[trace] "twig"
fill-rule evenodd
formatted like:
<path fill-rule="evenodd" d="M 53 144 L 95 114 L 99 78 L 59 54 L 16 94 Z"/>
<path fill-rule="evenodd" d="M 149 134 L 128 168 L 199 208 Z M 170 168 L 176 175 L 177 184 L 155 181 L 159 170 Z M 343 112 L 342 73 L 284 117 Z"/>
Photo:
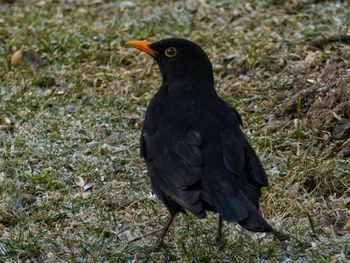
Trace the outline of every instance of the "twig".
<path fill-rule="evenodd" d="M 136 241 L 140 240 L 146 237 L 162 231 L 164 229 L 162 228 L 158 229 L 157 229 L 147 233 L 139 237 L 135 238 L 130 241 L 129 240 L 129 244 Z"/>

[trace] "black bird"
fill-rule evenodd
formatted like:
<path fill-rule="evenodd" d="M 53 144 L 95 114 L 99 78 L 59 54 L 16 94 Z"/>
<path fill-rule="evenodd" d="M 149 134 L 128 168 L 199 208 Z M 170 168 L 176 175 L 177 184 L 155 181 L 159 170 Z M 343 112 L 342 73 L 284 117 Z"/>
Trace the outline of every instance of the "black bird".
<path fill-rule="evenodd" d="M 204 51 L 196 44 L 188 40 L 177 38 L 170 38 L 153 43 L 145 41 L 130 41 L 126 44 L 147 53 L 153 57 L 158 65 L 162 76 L 162 84 L 148 106 L 140 140 L 140 146 L 141 154 L 144 159 L 150 176 L 152 189 L 169 211 L 170 217 L 158 242 L 158 248 L 162 244 L 164 237 L 176 214 L 187 210 L 199 218 L 206 218 L 206 210 L 219 213 L 219 223 L 218 240 L 222 239 L 222 220 L 238 222 L 241 226 L 249 230 L 259 232 L 275 232 L 259 212 L 259 201 L 262 187 L 268 186 L 268 180 L 263 167 L 255 152 L 240 129 L 242 122 L 239 113 L 232 107 L 218 96 L 214 88 L 214 81 L 212 65 Z"/>

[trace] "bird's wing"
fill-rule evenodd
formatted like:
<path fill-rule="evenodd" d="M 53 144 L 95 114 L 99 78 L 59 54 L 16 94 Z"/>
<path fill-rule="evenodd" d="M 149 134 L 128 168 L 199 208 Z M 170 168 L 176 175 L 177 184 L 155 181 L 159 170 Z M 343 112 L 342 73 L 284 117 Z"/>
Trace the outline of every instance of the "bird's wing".
<path fill-rule="evenodd" d="M 193 130 L 176 137 L 170 138 L 160 132 L 159 130 L 151 134 L 144 130 L 141 136 L 141 154 L 145 159 L 151 178 L 152 184 L 156 185 L 161 191 L 182 206 L 190 211 L 198 217 L 204 217 L 205 213 L 202 202 L 199 197 L 200 195 L 198 184 L 202 176 L 202 170 L 201 166 L 203 161 L 203 157 L 201 148 L 202 144 L 202 138 L 201 133 Z"/>
<path fill-rule="evenodd" d="M 250 183 L 254 184 L 258 186 L 268 186 L 268 180 L 266 174 L 262 165 L 258 157 L 248 141 L 243 134 L 239 137 L 233 134 L 229 131 L 225 131 L 221 133 L 222 139 L 225 143 L 223 148 L 224 160 L 226 168 L 233 173 L 237 175 L 245 174 Z"/>
<path fill-rule="evenodd" d="M 242 121 L 239 113 L 227 103 L 222 100 L 217 100 L 218 104 L 215 105 L 216 109 L 212 112 L 215 112 L 216 118 L 220 119 L 223 127 L 226 127 L 220 131 L 222 146 L 222 151 L 225 168 L 234 175 L 239 178 L 243 178 L 245 180 L 239 180 L 234 184 L 243 190 L 248 198 L 253 202 L 257 209 L 259 208 L 260 191 L 261 187 L 268 186 L 268 180 L 264 169 L 258 157 L 243 133 L 240 129 L 242 125 Z"/>
<path fill-rule="evenodd" d="M 268 180 L 262 165 L 256 154 L 240 129 L 242 122 L 239 113 L 233 108 L 222 100 L 217 100 L 216 103 L 207 104 L 207 108 L 210 108 L 209 115 L 205 119 L 217 122 L 211 127 L 218 127 L 216 131 L 209 137 L 213 144 L 218 145 L 220 150 L 214 155 L 221 155 L 221 160 L 210 155 L 206 157 L 206 152 L 204 151 L 205 160 L 209 160 L 215 158 L 215 162 L 209 165 L 210 174 L 204 173 L 204 179 L 202 180 L 207 198 L 210 202 L 217 210 L 222 218 L 229 221 L 236 221 L 246 228 L 255 231 L 271 231 L 271 228 L 261 215 L 259 209 L 259 201 L 261 193 L 261 188 L 268 185 Z M 218 137 L 214 138 L 213 134 L 218 132 Z M 208 166 L 206 163 L 203 169 L 207 170 Z"/>
<path fill-rule="evenodd" d="M 222 139 L 225 143 L 223 145 L 223 157 L 225 166 L 227 170 L 228 170 L 236 176 L 240 177 L 244 177 L 245 184 L 242 188 L 246 196 L 252 201 L 255 206 L 259 209 L 260 189 L 264 186 L 268 186 L 268 180 L 266 174 L 262 165 L 260 161 L 255 152 L 243 134 L 238 137 L 232 133 L 228 131 L 224 131 L 221 133 Z"/>
<path fill-rule="evenodd" d="M 217 172 L 211 176 L 205 177 L 204 186 L 210 203 L 216 208 L 219 213 L 221 218 L 228 221 L 235 221 L 242 225 L 243 227 L 253 231 L 260 231 L 264 232 L 271 231 L 271 228 L 261 215 L 259 210 L 260 188 L 267 185 L 267 181 L 266 176 L 260 162 L 252 148 L 243 136 L 238 136 L 227 130 L 221 132 L 222 153 L 224 169 Z"/>

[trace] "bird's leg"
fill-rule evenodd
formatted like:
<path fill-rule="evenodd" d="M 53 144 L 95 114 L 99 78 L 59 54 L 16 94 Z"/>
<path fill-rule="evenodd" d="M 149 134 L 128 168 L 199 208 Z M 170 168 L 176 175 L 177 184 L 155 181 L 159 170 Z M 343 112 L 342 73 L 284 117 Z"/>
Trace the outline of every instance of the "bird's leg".
<path fill-rule="evenodd" d="M 224 243 L 224 241 L 222 235 L 222 228 L 223 224 L 222 219 L 219 215 L 219 220 L 218 231 L 218 235 L 216 237 L 216 241 L 218 244 L 222 243 L 220 244 Z"/>
<path fill-rule="evenodd" d="M 223 221 L 221 217 L 219 217 L 218 231 L 216 239 L 217 242 L 221 242 L 222 240 L 222 233 Z"/>
<path fill-rule="evenodd" d="M 173 221 L 175 217 L 176 216 L 172 214 L 171 213 L 167 223 L 164 228 L 161 235 L 158 240 L 157 244 L 155 248 L 156 251 L 160 250 L 161 247 L 163 243 L 163 240 L 167 232 Z"/>
<path fill-rule="evenodd" d="M 221 217 L 219 217 L 218 230 L 217 235 L 213 242 L 213 244 L 217 246 L 221 249 L 223 248 L 225 244 L 225 239 L 224 241 L 222 230 L 223 232 L 223 221 Z"/>

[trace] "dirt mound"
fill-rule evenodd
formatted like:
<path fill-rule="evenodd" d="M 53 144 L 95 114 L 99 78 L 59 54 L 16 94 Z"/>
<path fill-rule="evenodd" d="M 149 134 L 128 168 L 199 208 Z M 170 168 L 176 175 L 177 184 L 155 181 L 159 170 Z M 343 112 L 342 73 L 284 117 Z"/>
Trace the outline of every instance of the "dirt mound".
<path fill-rule="evenodd" d="M 335 128 L 341 126 L 346 128 L 345 124 L 350 122 L 350 69 L 346 62 L 338 58 L 329 60 L 320 76 L 315 83 L 310 87 L 302 90 L 282 104 L 275 114 L 279 118 L 286 118 L 290 119 L 299 118 L 308 126 L 316 129 L 334 131 Z"/>

